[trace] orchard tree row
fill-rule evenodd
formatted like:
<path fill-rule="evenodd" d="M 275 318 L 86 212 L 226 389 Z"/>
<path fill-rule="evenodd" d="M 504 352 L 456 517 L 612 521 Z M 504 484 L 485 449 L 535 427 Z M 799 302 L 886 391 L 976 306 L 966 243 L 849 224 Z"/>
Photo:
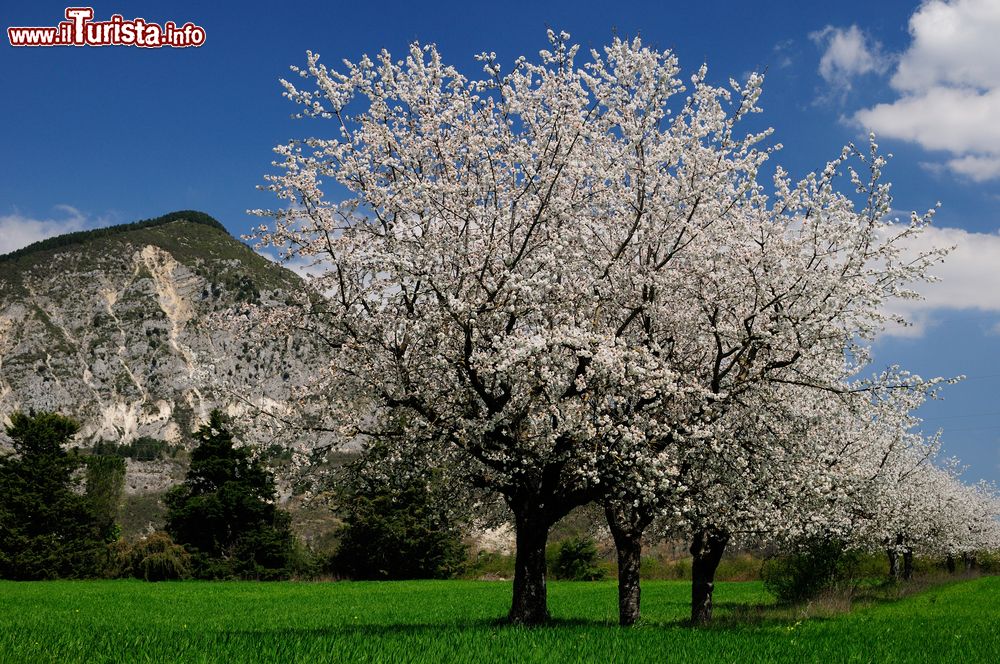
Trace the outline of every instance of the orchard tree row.
<path fill-rule="evenodd" d="M 653 527 L 689 539 L 693 559 L 692 620 L 710 621 L 714 573 L 725 548 L 735 542 L 797 543 L 818 537 L 906 556 L 915 549 L 951 553 L 998 546 L 997 501 L 991 487 L 961 485 L 952 466 L 936 461 L 939 441 L 921 434 L 914 411 L 947 381 L 871 367 L 868 344 L 888 323 L 903 323 L 886 310 L 895 298 L 910 298 L 947 251 L 913 248 L 934 212 L 894 221 L 883 156 L 873 138 L 863 149 L 850 145 L 825 166 L 796 180 L 772 161 L 778 145 L 756 119 L 764 76 L 714 85 L 704 65 L 683 81 L 675 55 L 621 38 L 583 58 L 567 34 L 550 32 L 548 48 L 505 69 L 492 52 L 479 55 L 484 74 L 471 79 L 443 61 L 435 46 L 413 44 L 402 60 L 384 52 L 331 70 L 313 52 L 284 91 L 318 135 L 282 145 L 266 187 L 282 201 L 253 237 L 309 269 L 309 283 L 290 306 L 257 310 L 252 322 L 262 334 L 306 329 L 331 346 L 331 359 L 301 401 L 313 405 L 322 397 L 326 422 L 310 419 L 305 426 L 337 429 L 343 440 L 380 441 L 398 458 L 448 476 L 457 488 L 501 497 L 513 518 L 517 550 L 510 621 L 532 625 L 547 620 L 544 544 L 551 526 L 576 506 L 602 503 L 619 553 L 621 622 L 638 619 L 640 538 Z"/>

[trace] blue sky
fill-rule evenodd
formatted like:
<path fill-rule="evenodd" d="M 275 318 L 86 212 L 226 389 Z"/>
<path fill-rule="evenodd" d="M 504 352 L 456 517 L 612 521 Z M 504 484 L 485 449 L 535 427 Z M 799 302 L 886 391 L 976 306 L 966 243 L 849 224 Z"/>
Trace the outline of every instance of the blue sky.
<path fill-rule="evenodd" d="M 494 50 L 506 62 L 544 47 L 546 27 L 567 31 L 585 47 L 604 45 L 613 35 L 641 35 L 648 44 L 674 50 L 687 73 L 706 61 L 717 82 L 767 67 L 762 118 L 785 148 L 776 158 L 796 176 L 821 167 L 845 142 L 863 140 L 868 128 L 878 129 L 880 144 L 896 155 L 886 174 L 894 183 L 895 209 L 922 210 L 942 201 L 932 241 L 959 246 L 924 302 L 904 309 L 917 325 L 881 336 L 875 346 L 876 365 L 898 363 L 922 375 L 969 376 L 923 410 L 928 428 L 943 427 L 946 452 L 960 456 L 969 466 L 968 479 L 1000 479 L 1000 172 L 1000 5 L 996 0 L 842 1 L 829 3 L 717 1 L 682 2 L 424 3 L 410 2 L 157 3 L 117 1 L 94 4 L 96 20 L 118 13 L 155 22 L 194 22 L 207 30 L 206 45 L 192 49 L 82 48 L 21 48 L 0 44 L 0 150 L 0 253 L 50 234 L 156 216 L 177 209 L 200 209 L 212 214 L 238 235 L 254 221 L 244 210 L 274 205 L 271 195 L 254 190 L 270 167 L 271 147 L 316 129 L 290 119 L 294 106 L 280 96 L 279 78 L 311 48 L 331 64 L 384 48 L 400 53 L 412 39 L 436 43 L 449 61 L 475 75 L 475 53 Z M 63 18 L 64 4 L 41 1 L 0 11 L 2 26 L 54 26 Z"/>

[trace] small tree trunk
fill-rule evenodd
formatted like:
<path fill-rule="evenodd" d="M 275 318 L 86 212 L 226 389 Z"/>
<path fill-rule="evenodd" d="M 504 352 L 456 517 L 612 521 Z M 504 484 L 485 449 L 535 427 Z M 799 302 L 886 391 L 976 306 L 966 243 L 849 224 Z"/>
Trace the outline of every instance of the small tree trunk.
<path fill-rule="evenodd" d="M 974 556 L 968 553 L 963 553 L 962 556 L 965 571 L 968 573 L 972 571 L 975 564 L 975 560 Z"/>
<path fill-rule="evenodd" d="M 728 535 L 721 534 L 711 530 L 705 529 L 695 533 L 690 550 L 692 557 L 692 591 L 691 622 L 695 625 L 704 625 L 710 623 L 712 616 L 712 603 L 714 588 L 714 576 L 728 540 Z"/>
<path fill-rule="evenodd" d="M 636 514 L 619 506 L 615 506 L 609 503 L 604 507 L 607 521 L 615 542 L 617 556 L 618 570 L 619 618 L 621 626 L 633 626 L 640 618 L 640 603 L 641 589 L 640 585 L 641 543 L 642 534 L 651 519 Z"/>
<path fill-rule="evenodd" d="M 895 544 L 890 544 L 887 550 L 889 565 L 889 575 L 891 580 L 899 582 L 901 576 L 901 572 L 899 552 L 900 547 L 903 543 L 903 535 L 896 535 Z"/>
<path fill-rule="evenodd" d="M 950 574 L 954 574 L 956 571 L 956 562 L 953 554 L 948 554 L 946 558 L 946 569 Z"/>
<path fill-rule="evenodd" d="M 512 605 L 507 619 L 512 623 L 524 625 L 536 625 L 546 622 L 549 618 L 547 607 L 545 548 L 550 524 L 535 517 L 519 514 L 515 516 L 516 538 L 515 570 Z"/>
<path fill-rule="evenodd" d="M 911 549 L 906 549 L 903 553 L 903 579 L 908 580 L 912 579 L 913 573 L 913 554 Z"/>
<path fill-rule="evenodd" d="M 890 548 L 885 552 L 887 553 L 889 569 L 889 577 L 891 580 L 898 581 L 901 575 L 900 570 L 899 558 L 895 548 Z"/>

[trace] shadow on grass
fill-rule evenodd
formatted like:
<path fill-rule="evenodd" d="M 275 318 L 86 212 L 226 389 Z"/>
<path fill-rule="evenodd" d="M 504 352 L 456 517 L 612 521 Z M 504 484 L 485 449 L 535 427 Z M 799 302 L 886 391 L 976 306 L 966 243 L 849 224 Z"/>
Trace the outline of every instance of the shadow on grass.
<path fill-rule="evenodd" d="M 775 618 L 762 620 L 748 619 L 749 614 L 757 615 L 756 607 L 735 605 L 726 614 L 718 616 L 710 626 L 693 627 L 689 620 L 655 620 L 643 619 L 634 627 L 621 627 L 615 619 L 553 618 L 540 625 L 525 625 L 512 623 L 505 617 L 444 622 L 380 623 L 343 624 L 326 627 L 299 627 L 291 626 L 243 630 L 221 630 L 224 634 L 248 637 L 259 637 L 265 635 L 282 635 L 290 637 L 341 638 L 374 638 L 419 637 L 426 634 L 439 638 L 442 634 L 466 632 L 488 634 L 507 634 L 591 630 L 627 633 L 663 629 L 692 631 L 699 630 L 718 630 L 723 631 L 761 627 L 770 624 L 788 624 L 792 621 Z"/>
<path fill-rule="evenodd" d="M 619 630 L 623 633 L 653 629 L 734 632 L 780 627 L 796 626 L 802 622 L 821 623 L 849 614 L 854 610 L 889 604 L 926 591 L 940 589 L 973 579 L 979 575 L 948 575 L 922 578 L 903 583 L 878 582 L 857 587 L 836 589 L 807 602 L 796 604 L 775 604 L 717 601 L 712 623 L 694 627 L 687 618 L 662 619 L 646 616 L 634 627 L 620 627 L 616 619 L 555 617 L 542 624 L 530 626 L 512 623 L 504 616 L 435 622 L 342 624 L 316 628 L 297 628 L 292 626 L 271 629 L 226 631 L 227 634 L 249 636 L 277 634 L 331 638 L 343 637 L 392 638 L 397 636 L 465 632 L 502 633 L 535 632 L 584 629 Z M 673 606 L 689 606 L 683 602 L 668 602 Z"/>

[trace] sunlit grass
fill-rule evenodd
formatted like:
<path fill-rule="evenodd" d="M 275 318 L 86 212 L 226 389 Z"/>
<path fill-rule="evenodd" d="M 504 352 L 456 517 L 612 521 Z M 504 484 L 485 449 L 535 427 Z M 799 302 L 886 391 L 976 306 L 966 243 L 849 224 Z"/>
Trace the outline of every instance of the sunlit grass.
<path fill-rule="evenodd" d="M 190 582 L 151 584 L 127 581 L 14 583 L 0 581 L 0 662 L 279 662 L 354 661 L 393 662 L 482 661 L 597 661 L 601 662 L 668 661 L 940 661 L 945 662 L 1000 661 L 1000 579 L 987 578 L 939 587 L 895 602 L 881 603 L 831 618 L 798 620 L 781 610 L 771 610 L 769 598 L 758 583 L 720 583 L 716 595 L 719 625 L 704 630 L 686 627 L 689 585 L 682 582 L 648 582 L 643 589 L 644 624 L 625 630 L 615 626 L 616 590 L 614 582 L 550 584 L 551 626 L 533 629 L 506 627 L 499 622 L 509 605 L 510 583 L 466 581 L 359 583 L 218 583 Z"/>

